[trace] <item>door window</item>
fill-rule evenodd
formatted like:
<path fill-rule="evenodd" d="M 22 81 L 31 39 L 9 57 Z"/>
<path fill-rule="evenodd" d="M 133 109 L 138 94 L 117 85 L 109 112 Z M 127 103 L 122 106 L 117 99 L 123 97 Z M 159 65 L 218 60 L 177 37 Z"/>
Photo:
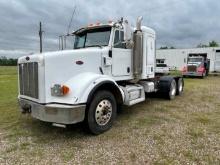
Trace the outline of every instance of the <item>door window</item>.
<path fill-rule="evenodd" d="M 115 31 L 114 44 L 114 48 L 121 48 L 126 49 L 126 43 L 124 41 L 124 32 L 122 31 L 117 30 Z"/>

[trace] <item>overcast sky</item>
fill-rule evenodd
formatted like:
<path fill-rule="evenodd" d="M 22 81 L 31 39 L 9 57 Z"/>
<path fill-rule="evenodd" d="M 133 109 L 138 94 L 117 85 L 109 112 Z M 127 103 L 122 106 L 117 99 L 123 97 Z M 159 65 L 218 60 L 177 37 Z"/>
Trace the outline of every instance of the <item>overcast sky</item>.
<path fill-rule="evenodd" d="M 39 44 L 38 27 L 39 21 L 42 21 L 43 25 L 44 35 L 43 43 L 45 51 L 58 50 L 58 35 L 67 33 L 67 28 L 75 5 L 77 6 L 71 30 L 75 30 L 80 27 L 97 21 L 106 22 L 109 20 L 116 20 L 123 17 L 129 20 L 131 24 L 135 25 L 136 18 L 141 15 L 144 17 L 143 24 L 155 29 L 157 34 L 157 47 L 164 46 L 173 46 L 177 48 L 186 48 L 195 47 L 200 43 L 207 43 L 212 40 L 220 41 L 220 0 L 160 0 L 105 0 L 107 1 L 101 0 L 0 0 L 0 18 L 1 22 L 0 27 L 0 56 L 16 57 L 39 51 Z"/>

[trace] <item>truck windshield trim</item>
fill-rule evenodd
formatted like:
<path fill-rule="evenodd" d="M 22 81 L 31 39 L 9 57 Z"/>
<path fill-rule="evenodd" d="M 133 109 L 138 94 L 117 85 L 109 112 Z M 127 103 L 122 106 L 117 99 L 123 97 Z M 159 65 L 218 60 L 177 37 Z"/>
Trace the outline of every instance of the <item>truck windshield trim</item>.
<path fill-rule="evenodd" d="M 86 30 L 80 33 L 76 34 L 76 36 L 74 45 L 74 49 L 79 49 L 89 47 L 97 47 L 108 46 L 109 44 L 110 37 L 111 33 L 111 27 L 107 27 L 103 28 L 104 27 L 100 28 Z"/>

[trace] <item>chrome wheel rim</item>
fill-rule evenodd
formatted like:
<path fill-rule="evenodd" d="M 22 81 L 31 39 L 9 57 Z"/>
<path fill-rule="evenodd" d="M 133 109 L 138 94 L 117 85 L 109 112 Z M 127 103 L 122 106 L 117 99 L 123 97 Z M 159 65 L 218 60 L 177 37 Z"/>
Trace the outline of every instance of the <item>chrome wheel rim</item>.
<path fill-rule="evenodd" d="M 171 94 L 173 97 L 176 93 L 176 88 L 175 83 L 172 83 L 171 86 Z"/>
<path fill-rule="evenodd" d="M 179 92 L 182 92 L 183 88 L 183 84 L 181 80 L 179 83 Z"/>
<path fill-rule="evenodd" d="M 107 124 L 110 120 L 112 115 L 112 105 L 110 101 L 108 100 L 104 100 L 100 101 L 96 108 L 95 115 L 95 119 L 97 123 L 97 124 L 102 126 Z"/>

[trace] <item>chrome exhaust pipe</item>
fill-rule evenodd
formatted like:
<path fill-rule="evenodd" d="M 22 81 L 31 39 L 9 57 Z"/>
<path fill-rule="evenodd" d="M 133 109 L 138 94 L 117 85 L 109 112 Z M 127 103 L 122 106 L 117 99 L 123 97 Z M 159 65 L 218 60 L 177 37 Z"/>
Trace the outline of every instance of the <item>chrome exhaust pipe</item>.
<path fill-rule="evenodd" d="M 141 17 L 140 15 L 137 19 L 136 25 L 136 29 L 137 31 L 141 31 L 141 23 L 143 19 L 142 15 Z"/>
<path fill-rule="evenodd" d="M 143 17 L 141 16 L 137 18 L 136 29 L 135 33 L 134 31 L 133 40 L 134 44 L 133 51 L 133 72 L 134 80 L 133 78 L 132 82 L 136 83 L 141 79 L 143 64 L 143 33 L 141 31 L 141 23 L 143 19 Z"/>

